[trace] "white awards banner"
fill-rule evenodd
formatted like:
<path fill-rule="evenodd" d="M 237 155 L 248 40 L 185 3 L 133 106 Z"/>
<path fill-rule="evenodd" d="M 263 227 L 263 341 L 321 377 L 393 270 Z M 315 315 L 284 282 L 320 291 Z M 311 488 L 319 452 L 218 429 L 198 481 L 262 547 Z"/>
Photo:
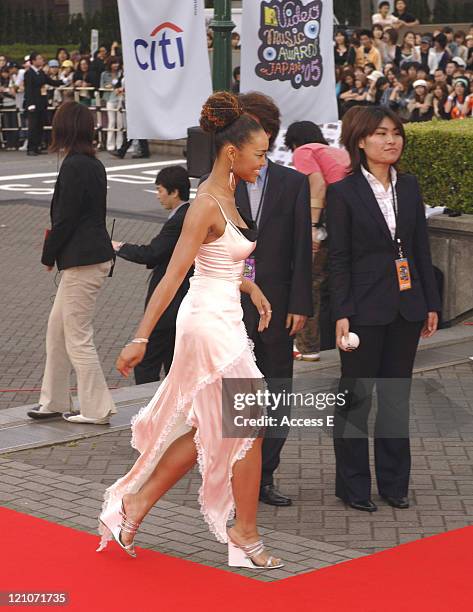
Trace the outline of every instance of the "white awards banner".
<path fill-rule="evenodd" d="M 273 98 L 281 110 L 283 126 L 287 127 L 293 121 L 309 120 L 319 124 L 338 121 L 338 114 L 335 90 L 335 76 L 333 34 L 333 0 L 243 0 L 243 14 L 241 44 L 241 92 L 259 91 Z"/>
<path fill-rule="evenodd" d="M 206 37 L 204 10 L 204 0 L 118 0 L 124 62 L 127 132 L 128 138 L 169 140 L 186 137 L 188 127 L 197 125 L 202 105 L 212 91 L 211 79 Z"/>

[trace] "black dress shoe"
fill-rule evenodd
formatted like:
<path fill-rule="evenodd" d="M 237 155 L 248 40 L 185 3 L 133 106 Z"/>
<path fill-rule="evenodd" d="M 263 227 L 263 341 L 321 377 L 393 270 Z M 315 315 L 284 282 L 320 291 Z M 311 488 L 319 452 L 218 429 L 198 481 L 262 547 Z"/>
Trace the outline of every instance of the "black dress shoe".
<path fill-rule="evenodd" d="M 34 419 L 39 420 L 46 420 L 48 419 L 62 417 L 62 412 L 44 412 L 40 411 L 41 406 L 39 405 L 27 412 L 27 416 Z"/>
<path fill-rule="evenodd" d="M 387 496 L 381 495 L 382 498 L 391 506 L 398 509 L 405 509 L 409 508 L 409 501 L 407 497 L 397 497 Z"/>
<path fill-rule="evenodd" d="M 277 491 L 274 487 L 274 485 L 270 484 L 261 487 L 260 491 L 259 500 L 264 503 L 271 505 L 278 506 L 288 506 L 292 505 L 292 500 L 288 497 L 283 495 Z"/>
<path fill-rule="evenodd" d="M 27 155 L 30 156 L 36 156 L 40 155 L 40 153 L 36 151 L 27 151 Z"/>
<path fill-rule="evenodd" d="M 377 511 L 377 506 L 372 501 L 368 499 L 369 500 L 354 501 L 350 501 L 346 502 L 351 508 L 362 511 L 369 512 L 373 512 Z"/>
<path fill-rule="evenodd" d="M 111 151 L 110 153 L 111 155 L 120 159 L 124 159 L 125 155 L 125 153 L 123 153 L 117 150 L 118 151 Z"/>

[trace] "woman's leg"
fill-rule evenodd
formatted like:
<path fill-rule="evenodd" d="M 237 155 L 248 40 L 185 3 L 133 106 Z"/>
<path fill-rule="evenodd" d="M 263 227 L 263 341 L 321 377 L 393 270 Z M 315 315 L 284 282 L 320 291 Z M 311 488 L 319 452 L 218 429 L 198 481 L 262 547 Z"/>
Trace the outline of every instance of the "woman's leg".
<path fill-rule="evenodd" d="M 109 272 L 111 266 L 111 262 L 70 268 L 63 273 L 64 291 L 64 329 L 66 348 L 70 360 L 77 375 L 78 397 L 81 414 L 85 417 L 95 419 L 105 418 L 110 414 L 116 413 L 116 408 L 104 376 L 94 342 L 93 320 L 97 297 Z"/>
<path fill-rule="evenodd" d="M 244 458 L 236 462 L 233 469 L 232 485 L 236 511 L 235 525 L 229 529 L 230 538 L 236 545 L 248 545 L 257 542 L 260 538 L 257 528 L 256 520 L 258 508 L 262 463 L 262 448 L 263 438 L 256 438 L 252 446 L 247 452 Z M 271 554 L 265 551 L 252 557 L 254 564 L 264 565 Z M 280 559 L 273 559 L 272 564 L 276 565 L 280 563 Z"/>
<path fill-rule="evenodd" d="M 124 126 L 124 122 L 123 118 L 124 116 L 122 110 L 122 103 L 119 99 L 116 104 L 117 111 L 116 114 L 116 126 L 118 131 L 116 133 L 116 146 L 117 150 L 121 148 L 123 144 L 124 132 L 123 130 Z"/>
<path fill-rule="evenodd" d="M 333 433 L 336 462 L 336 472 L 335 495 L 346 502 L 357 502 L 369 500 L 371 496 L 371 476 L 369 460 L 368 421 L 372 403 L 372 393 L 375 381 L 378 376 L 385 335 L 386 326 L 363 326 L 351 325 L 350 330 L 358 334 L 361 346 L 352 352 L 340 352 L 342 376 L 339 385 L 339 391 L 345 394 L 345 405 L 337 404 L 335 408 Z"/>
<path fill-rule="evenodd" d="M 73 407 L 70 389 L 70 376 L 72 367 L 66 349 L 64 330 L 64 299 L 65 281 L 63 272 L 48 322 L 46 338 L 46 363 L 43 378 L 39 403 L 43 408 L 53 412 L 66 412 Z"/>
<path fill-rule="evenodd" d="M 409 322 L 400 315 L 387 327 L 386 340 L 380 365 L 380 379 L 377 386 L 378 408 L 375 429 L 375 463 L 378 491 L 383 496 L 398 498 L 407 497 L 409 484 L 411 461 L 409 434 L 409 406 L 412 372 L 423 322 Z"/>
<path fill-rule="evenodd" d="M 111 152 L 111 151 L 115 150 L 116 137 L 116 133 L 114 130 L 116 126 L 116 120 L 115 103 L 108 101 L 106 105 L 107 111 L 107 118 L 108 122 L 107 129 L 107 150 Z"/>
<path fill-rule="evenodd" d="M 194 466 L 197 460 L 197 452 L 194 440 L 195 428 L 175 440 L 166 450 L 149 478 L 136 494 L 126 494 L 123 498 L 123 503 L 128 519 L 139 523 L 160 498 Z M 122 531 L 121 538 L 123 544 L 128 545 L 132 541 L 134 536 Z"/>

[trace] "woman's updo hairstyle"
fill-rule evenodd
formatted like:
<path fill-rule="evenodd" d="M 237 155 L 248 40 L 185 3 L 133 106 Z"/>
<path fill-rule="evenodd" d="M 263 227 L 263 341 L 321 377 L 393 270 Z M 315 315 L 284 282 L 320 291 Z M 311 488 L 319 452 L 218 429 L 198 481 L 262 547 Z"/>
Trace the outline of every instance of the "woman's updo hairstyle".
<path fill-rule="evenodd" d="M 252 133 L 263 129 L 254 117 L 244 112 L 237 96 L 225 91 L 219 91 L 210 96 L 202 108 L 200 120 L 200 126 L 206 132 L 213 134 L 217 154 L 226 142 L 238 147 L 249 141 Z"/>

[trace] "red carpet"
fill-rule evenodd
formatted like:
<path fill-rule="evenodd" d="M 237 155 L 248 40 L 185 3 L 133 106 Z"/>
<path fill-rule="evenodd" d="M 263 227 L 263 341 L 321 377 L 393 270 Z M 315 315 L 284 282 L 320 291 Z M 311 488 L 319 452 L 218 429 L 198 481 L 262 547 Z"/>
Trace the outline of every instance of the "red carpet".
<path fill-rule="evenodd" d="M 1 541 L 0 591 L 69 592 L 70 602 L 67 606 L 35 606 L 35 609 L 59 609 L 89 612 L 207 611 L 240 612 L 266 611 L 369 612 L 460 612 L 473 610 L 473 528 L 469 527 L 401 546 L 372 556 L 273 583 L 265 583 L 140 548 L 137 559 L 128 558 L 113 542 L 102 554 L 95 553 L 98 537 L 0 507 Z"/>

